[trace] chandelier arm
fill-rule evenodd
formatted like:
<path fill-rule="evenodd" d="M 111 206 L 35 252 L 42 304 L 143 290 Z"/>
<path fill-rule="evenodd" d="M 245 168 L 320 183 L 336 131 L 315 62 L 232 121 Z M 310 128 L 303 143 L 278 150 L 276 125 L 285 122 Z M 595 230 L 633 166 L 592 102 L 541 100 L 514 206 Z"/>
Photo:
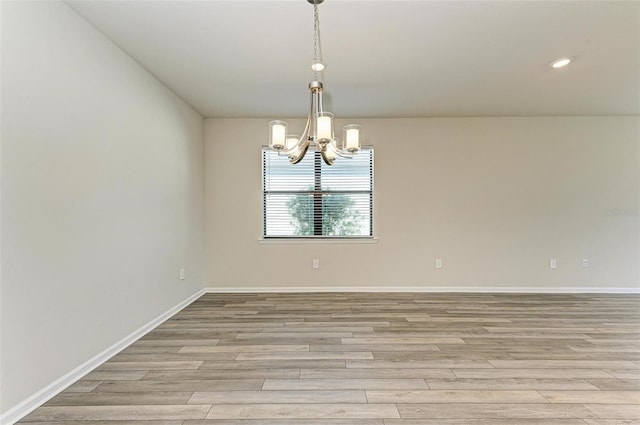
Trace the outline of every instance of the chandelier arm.
<path fill-rule="evenodd" d="M 291 156 L 289 157 L 290 163 L 295 165 L 296 164 L 300 162 L 305 156 L 308 149 L 310 145 L 310 140 L 305 141 L 300 149 L 299 154 L 298 156 Z"/>
<path fill-rule="evenodd" d="M 314 91 L 310 86 L 310 106 L 306 124 L 304 130 L 297 143 L 291 148 L 284 153 L 289 157 L 291 164 L 296 164 L 300 162 L 305 155 L 311 143 L 312 137 L 310 137 L 310 132 L 312 124 L 313 115 L 314 107 L 313 109 L 314 101 Z"/>
<path fill-rule="evenodd" d="M 349 152 L 351 151 L 340 149 L 342 148 L 335 147 L 334 149 L 337 155 L 344 158 L 352 158 L 359 152 L 357 151 Z"/>
<path fill-rule="evenodd" d="M 297 163 L 303 157 L 307 150 L 310 144 L 311 137 L 309 137 L 312 122 L 313 110 L 313 92 L 310 88 L 310 107 L 308 115 L 306 124 L 302 134 L 299 138 L 295 145 L 288 149 L 281 151 L 281 154 L 288 156 L 293 163 Z M 297 162 L 293 162 L 294 159 Z"/>
<path fill-rule="evenodd" d="M 310 98 L 309 110 L 307 120 L 303 133 L 301 136 L 299 143 L 302 143 L 303 141 L 311 139 L 310 134 L 313 116 L 313 98 L 314 94 L 312 89 L 311 88 L 309 89 L 310 95 L 309 100 Z"/>
<path fill-rule="evenodd" d="M 320 152 L 323 159 L 326 164 L 330 166 L 331 164 L 332 166 L 335 159 L 336 158 L 329 158 L 326 150 Z"/>

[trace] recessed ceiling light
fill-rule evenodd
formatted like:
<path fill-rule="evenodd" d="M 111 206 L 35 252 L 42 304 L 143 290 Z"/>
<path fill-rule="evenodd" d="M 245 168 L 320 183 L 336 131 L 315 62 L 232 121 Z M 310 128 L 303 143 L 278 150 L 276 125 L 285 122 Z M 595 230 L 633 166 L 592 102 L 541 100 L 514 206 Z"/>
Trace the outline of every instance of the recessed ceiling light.
<path fill-rule="evenodd" d="M 570 64 L 572 60 L 572 58 L 568 57 L 563 57 L 555 60 L 550 63 L 550 66 L 555 69 L 562 68 Z"/>

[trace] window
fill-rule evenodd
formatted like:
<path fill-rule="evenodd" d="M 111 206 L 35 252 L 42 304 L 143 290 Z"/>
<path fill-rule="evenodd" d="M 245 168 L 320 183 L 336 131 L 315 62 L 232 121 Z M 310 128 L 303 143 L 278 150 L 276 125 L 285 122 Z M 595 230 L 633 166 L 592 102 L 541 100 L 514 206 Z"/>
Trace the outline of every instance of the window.
<path fill-rule="evenodd" d="M 310 149 L 302 161 L 295 165 L 291 164 L 286 156 L 280 156 L 274 151 L 264 147 L 262 151 L 263 167 L 263 237 L 268 238 L 309 238 L 372 237 L 373 171 L 373 148 L 364 148 L 352 158 L 338 158 L 332 166 L 325 165 L 319 153 Z"/>

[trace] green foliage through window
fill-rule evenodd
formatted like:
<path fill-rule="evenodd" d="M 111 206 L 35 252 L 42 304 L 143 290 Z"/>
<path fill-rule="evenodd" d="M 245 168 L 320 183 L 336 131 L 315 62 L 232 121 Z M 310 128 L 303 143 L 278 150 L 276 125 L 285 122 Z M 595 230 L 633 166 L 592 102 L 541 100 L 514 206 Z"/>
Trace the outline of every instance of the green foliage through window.
<path fill-rule="evenodd" d="M 362 221 L 362 215 L 359 210 L 355 207 L 355 202 L 349 195 L 343 194 L 331 194 L 322 197 L 322 212 L 321 217 L 322 235 L 333 236 L 350 236 L 358 234 Z M 295 228 L 294 233 L 295 236 L 310 236 L 314 235 L 314 206 L 313 197 L 293 197 L 287 202 L 287 206 L 292 219 L 290 223 Z M 313 191 L 313 186 L 308 190 Z"/>

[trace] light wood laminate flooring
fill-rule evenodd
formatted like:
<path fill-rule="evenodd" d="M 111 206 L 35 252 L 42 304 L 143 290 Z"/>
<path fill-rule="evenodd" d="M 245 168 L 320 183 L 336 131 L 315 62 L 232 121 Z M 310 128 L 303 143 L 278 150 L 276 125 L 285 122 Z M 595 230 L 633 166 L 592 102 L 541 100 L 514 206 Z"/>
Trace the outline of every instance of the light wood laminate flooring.
<path fill-rule="evenodd" d="M 399 293 L 308 293 L 302 294 L 206 294 L 20 421 L 31 425 L 42 424 L 145 425 L 599 425 L 640 425 L 640 296 L 634 295 Z"/>

